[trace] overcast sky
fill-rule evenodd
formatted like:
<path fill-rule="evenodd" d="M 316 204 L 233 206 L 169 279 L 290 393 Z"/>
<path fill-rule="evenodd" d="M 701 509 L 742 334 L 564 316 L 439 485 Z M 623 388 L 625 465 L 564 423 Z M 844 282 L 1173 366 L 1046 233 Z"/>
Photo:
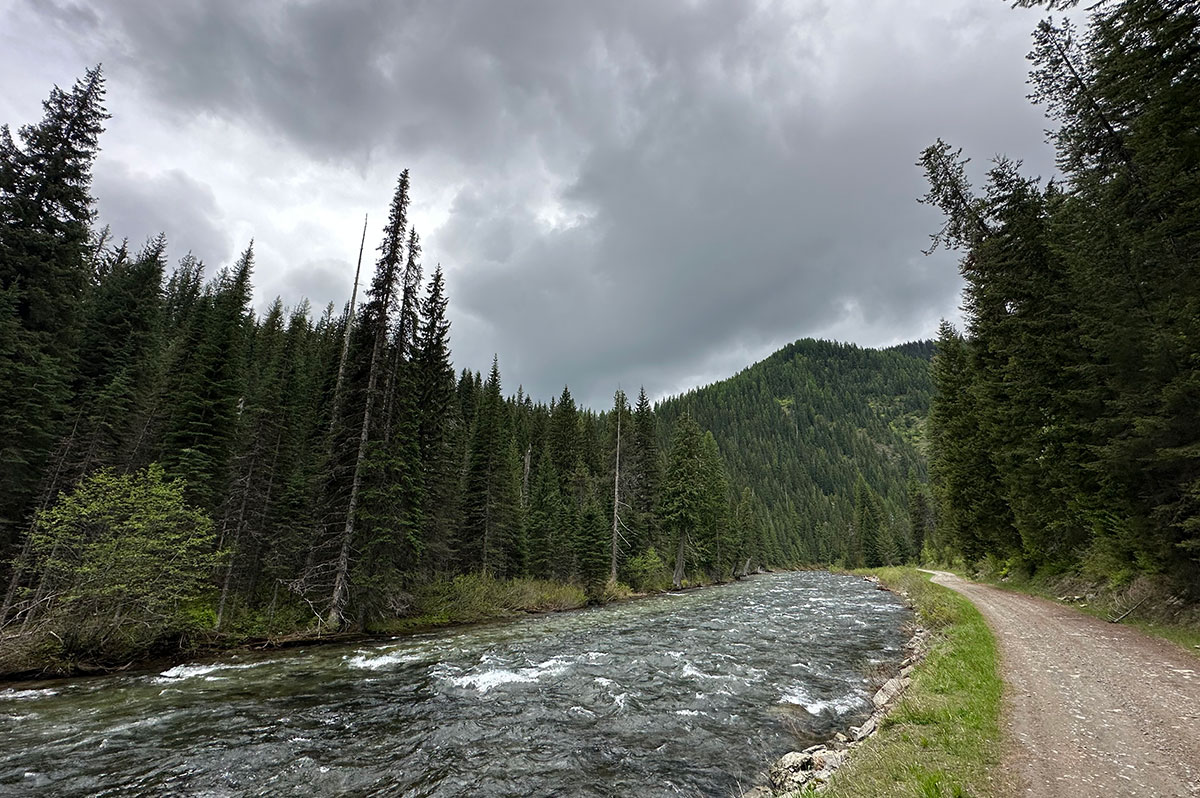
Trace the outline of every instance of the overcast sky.
<path fill-rule="evenodd" d="M 544 2 L 146 0 L 0 0 L 0 123 L 36 122 L 51 85 L 69 86 L 90 64 L 104 63 L 111 114 L 93 185 L 101 221 L 135 242 L 164 230 L 174 259 L 191 250 L 213 270 L 230 262 L 252 237 L 257 250 L 256 303 L 346 302 L 364 213 L 370 214 L 367 250 L 377 246 L 397 174 L 411 168 L 415 221 L 423 239 L 427 273 L 439 261 L 448 273 L 455 365 L 485 370 L 498 352 L 507 393 L 521 384 L 538 399 L 557 394 L 565 381 L 584 402 L 603 408 L 617 386 L 661 396 L 728 376 L 798 337 L 829 337 L 875 347 L 934 335 L 939 317 L 958 318 L 960 282 L 952 256 L 920 254 L 940 219 L 914 199 L 925 191 L 915 159 L 938 135 L 985 162 L 1000 152 L 1025 161 L 1031 173 L 1051 174 L 1042 114 L 1024 98 L 1029 36 L 1042 12 L 1011 9 L 1005 0 L 883 0 Z"/>

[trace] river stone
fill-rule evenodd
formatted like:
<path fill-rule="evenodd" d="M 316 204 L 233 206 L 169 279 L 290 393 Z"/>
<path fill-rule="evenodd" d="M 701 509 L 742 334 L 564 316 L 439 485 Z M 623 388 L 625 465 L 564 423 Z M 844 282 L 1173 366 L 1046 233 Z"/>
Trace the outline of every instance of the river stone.
<path fill-rule="evenodd" d="M 861 727 L 851 727 L 852 738 L 856 741 L 861 741 L 875 732 L 877 723 L 875 717 L 870 717 Z"/>
<path fill-rule="evenodd" d="M 883 707 L 903 690 L 903 683 L 899 677 L 893 677 L 886 682 L 873 697 L 873 702 L 876 707 Z"/>
<path fill-rule="evenodd" d="M 789 792 L 800 789 L 812 778 L 811 755 L 799 752 L 790 752 L 784 755 L 771 766 L 769 773 L 769 778 L 772 786 L 776 792 Z"/>
<path fill-rule="evenodd" d="M 846 752 L 829 750 L 822 746 L 815 746 L 802 752 L 792 752 L 784 756 L 773 765 L 769 775 L 772 786 L 777 792 L 790 793 L 803 789 L 806 785 L 821 784 L 827 782 L 846 757 Z"/>
<path fill-rule="evenodd" d="M 815 745 L 801 752 L 790 752 L 779 759 L 770 769 L 769 776 L 772 786 L 779 792 L 788 792 L 799 790 L 811 781 L 825 782 L 841 763 L 845 753 L 831 750 L 822 745 Z"/>

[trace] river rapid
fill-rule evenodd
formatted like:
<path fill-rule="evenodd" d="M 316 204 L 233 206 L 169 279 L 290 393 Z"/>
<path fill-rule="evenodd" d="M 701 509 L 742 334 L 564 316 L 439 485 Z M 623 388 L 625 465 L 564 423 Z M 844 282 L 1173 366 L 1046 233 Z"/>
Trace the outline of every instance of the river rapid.
<path fill-rule="evenodd" d="M 870 714 L 869 673 L 898 668 L 909 613 L 897 598 L 860 579 L 815 571 L 754 576 L 736 584 L 578 611 L 347 646 L 323 646 L 262 656 L 237 655 L 146 674 L 100 677 L 0 689 L 0 795 L 111 796 L 369 795 L 388 796 L 734 796 L 782 753 L 826 738 Z"/>

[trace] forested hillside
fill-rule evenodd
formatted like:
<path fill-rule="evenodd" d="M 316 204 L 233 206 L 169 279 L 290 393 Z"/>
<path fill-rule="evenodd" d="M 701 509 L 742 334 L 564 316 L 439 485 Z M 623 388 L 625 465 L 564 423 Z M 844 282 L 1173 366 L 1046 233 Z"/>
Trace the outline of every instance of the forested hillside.
<path fill-rule="evenodd" d="M 928 361 L 921 356 L 931 349 L 931 342 L 916 342 L 882 352 L 828 341 L 800 340 L 731 378 L 663 402 L 658 408 L 661 420 L 668 425 L 685 411 L 710 430 L 730 470 L 736 491 L 755 497 L 761 508 L 773 557 L 787 561 L 816 563 L 881 564 L 898 562 L 920 553 L 926 523 L 910 524 L 908 483 L 924 480 L 923 428 L 932 392 Z"/>
<path fill-rule="evenodd" d="M 973 192 L 963 155 L 940 140 L 921 157 L 931 186 L 926 200 L 945 211 L 946 224 L 933 241 L 961 250 L 967 317 L 965 335 L 943 324 L 933 367 L 938 393 L 931 415 L 932 480 L 942 521 L 936 547 L 972 562 L 991 556 L 1003 566 L 1050 572 L 1076 570 L 1120 584 L 1145 573 L 1166 575 L 1183 594 L 1200 595 L 1200 161 L 1200 13 L 1194 1 L 1129 0 L 1095 5 L 1084 33 L 1065 22 L 1043 21 L 1035 35 L 1030 95 L 1047 109 L 1063 179 L 1047 182 L 1026 174 L 1019 163 L 1000 158 L 991 165 L 982 192 Z"/>

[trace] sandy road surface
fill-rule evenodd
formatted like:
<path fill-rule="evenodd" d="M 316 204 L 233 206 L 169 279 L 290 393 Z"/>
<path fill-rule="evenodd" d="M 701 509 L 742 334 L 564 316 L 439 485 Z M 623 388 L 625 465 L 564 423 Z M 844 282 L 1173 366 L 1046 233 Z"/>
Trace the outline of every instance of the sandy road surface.
<path fill-rule="evenodd" d="M 1110 798 L 1114 796 L 1200 796 L 1200 660 L 1166 641 L 1151 638 L 1131 627 L 1111 624 L 1049 601 L 970 582 L 948 573 L 935 571 L 934 581 L 964 594 L 979 608 L 996 637 L 1006 689 L 1005 720 L 1010 742 L 1008 765 L 1023 795 L 1045 798 Z"/>

